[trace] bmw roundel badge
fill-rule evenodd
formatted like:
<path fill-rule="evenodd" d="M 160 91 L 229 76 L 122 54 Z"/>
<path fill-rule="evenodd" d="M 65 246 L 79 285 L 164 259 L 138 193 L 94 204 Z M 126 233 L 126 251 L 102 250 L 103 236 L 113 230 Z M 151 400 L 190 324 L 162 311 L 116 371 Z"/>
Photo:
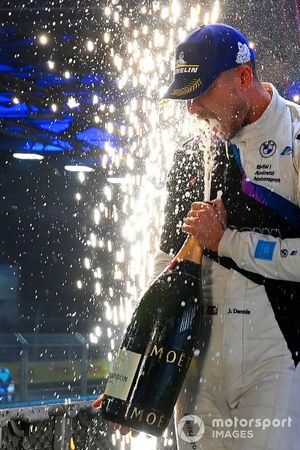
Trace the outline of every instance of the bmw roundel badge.
<path fill-rule="evenodd" d="M 260 146 L 259 151 L 262 157 L 267 158 L 273 156 L 276 151 L 277 147 L 276 143 L 272 140 L 267 140 Z"/>

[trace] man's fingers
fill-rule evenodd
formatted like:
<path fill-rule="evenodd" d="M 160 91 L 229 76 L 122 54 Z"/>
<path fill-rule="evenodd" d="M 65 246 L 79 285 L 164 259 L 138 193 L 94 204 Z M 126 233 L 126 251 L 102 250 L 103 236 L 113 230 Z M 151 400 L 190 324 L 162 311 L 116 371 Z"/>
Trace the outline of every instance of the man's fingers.
<path fill-rule="evenodd" d="M 186 217 L 185 219 L 184 217 L 184 222 L 183 226 L 186 225 L 193 225 L 195 223 L 195 219 L 197 218 L 194 217 Z"/>
<path fill-rule="evenodd" d="M 114 422 L 108 421 L 108 427 L 111 431 L 115 431 L 119 430 L 120 434 L 122 435 L 126 435 L 132 431 L 129 427 L 124 426 Z"/>
<path fill-rule="evenodd" d="M 115 431 L 119 429 L 120 429 L 121 425 L 117 423 L 109 421 L 108 422 L 108 427 L 111 431 Z"/>
<path fill-rule="evenodd" d="M 183 227 L 183 231 L 187 233 L 188 234 L 192 234 L 192 233 L 194 229 L 194 227 L 186 224 L 184 224 Z"/>
<path fill-rule="evenodd" d="M 133 438 L 134 438 L 140 435 L 140 432 L 139 432 L 135 430 L 131 429 L 131 434 Z M 147 434 L 146 434 L 146 436 L 149 440 L 150 439 L 154 436 Z"/>
<path fill-rule="evenodd" d="M 129 433 L 131 431 L 130 428 L 123 426 L 121 426 L 120 431 L 121 435 L 125 435 Z"/>
<path fill-rule="evenodd" d="M 187 217 L 198 217 L 199 213 L 199 210 L 191 210 L 187 213 Z"/>
<path fill-rule="evenodd" d="M 104 399 L 104 394 L 100 395 L 92 404 L 92 407 L 95 408 L 100 408 L 102 403 Z"/>
<path fill-rule="evenodd" d="M 222 199 L 215 199 L 208 202 L 193 202 L 191 206 L 191 209 L 194 210 L 205 209 L 211 207 L 211 206 L 224 207 L 224 205 Z"/>
<path fill-rule="evenodd" d="M 131 433 L 132 437 L 137 437 L 139 434 L 139 432 L 135 430 L 131 430 Z"/>
<path fill-rule="evenodd" d="M 210 202 L 210 203 L 216 206 L 224 206 L 223 203 L 222 199 L 215 199 Z"/>
<path fill-rule="evenodd" d="M 191 206 L 191 210 L 197 210 L 206 209 L 211 206 L 213 206 L 208 203 L 202 202 L 193 202 Z"/>
<path fill-rule="evenodd" d="M 220 199 L 216 199 L 212 201 L 212 202 L 217 211 L 217 214 L 220 221 L 223 227 L 225 227 L 226 226 L 227 218 L 226 210 L 222 200 Z"/>

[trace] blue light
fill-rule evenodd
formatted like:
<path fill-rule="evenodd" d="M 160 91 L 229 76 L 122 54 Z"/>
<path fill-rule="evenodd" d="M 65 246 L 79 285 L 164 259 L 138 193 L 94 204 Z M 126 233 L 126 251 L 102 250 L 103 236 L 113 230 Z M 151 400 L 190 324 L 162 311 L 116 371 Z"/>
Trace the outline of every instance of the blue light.
<path fill-rule="evenodd" d="M 84 141 L 94 146 L 100 147 L 104 147 L 104 145 L 106 141 L 110 141 L 114 144 L 116 140 L 114 135 L 110 135 L 105 131 L 101 129 L 95 128 L 89 128 L 77 134 L 76 138 L 80 140 Z"/>
<path fill-rule="evenodd" d="M 285 89 L 285 96 L 290 99 L 293 99 L 294 96 L 300 96 L 300 81 L 293 81 L 292 83 L 288 85 Z"/>
<path fill-rule="evenodd" d="M 49 87 L 53 87 L 58 86 L 69 83 L 70 81 L 71 80 L 75 78 L 74 75 L 72 78 L 72 76 L 68 79 L 66 79 L 57 75 L 50 73 L 45 73 L 42 75 L 42 79 L 38 80 L 36 83 L 37 86 Z"/>
<path fill-rule="evenodd" d="M 37 142 L 35 143 L 33 143 L 32 141 L 28 143 L 28 148 L 29 146 L 28 150 L 43 151 L 45 147 L 45 145 Z M 25 149 L 27 146 L 26 144 Z"/>
<path fill-rule="evenodd" d="M 68 42 L 72 42 L 74 40 L 74 36 L 72 35 L 63 35 L 62 38 L 63 41 Z"/>
<path fill-rule="evenodd" d="M 82 83 L 85 84 L 100 83 L 104 83 L 104 77 L 99 74 L 88 74 L 84 76 L 83 76 L 81 80 Z"/>
<path fill-rule="evenodd" d="M 64 96 L 69 97 L 73 97 L 80 101 L 80 103 L 85 102 L 83 103 L 89 104 L 93 104 L 92 100 L 92 96 L 90 92 L 81 90 L 73 91 L 75 90 L 69 91 L 64 90 L 62 93 Z"/>
<path fill-rule="evenodd" d="M 81 105 L 75 109 L 84 112 L 86 105 L 93 105 L 93 95 L 97 94 L 102 101 L 108 102 L 109 94 L 103 92 L 106 79 L 102 73 L 76 73 L 75 70 L 70 74 L 70 78 L 66 78 L 62 72 L 68 68 L 61 67 L 58 71 L 49 71 L 46 61 L 49 56 L 45 57 L 44 53 L 30 61 L 26 58 L 22 58 L 22 53 L 27 52 L 32 43 L 37 43 L 35 38 L 31 36 L 21 37 L 18 29 L 4 26 L 0 28 L 2 35 L 0 73 L 7 74 L 11 77 L 33 81 L 32 92 L 25 98 L 19 93 L 13 93 L 11 87 L 7 86 L 8 92 L 0 92 L 0 119 L 3 123 L 3 136 L 0 148 L 6 150 L 17 149 L 21 151 L 54 152 L 78 152 L 79 154 L 104 147 L 107 142 L 115 148 L 116 137 L 97 127 L 91 127 L 81 131 L 77 126 L 75 130 L 71 126 L 77 113 L 72 113 L 67 104 L 67 99 L 73 97 Z M 59 114 L 53 114 L 48 104 L 46 108 L 45 103 L 50 104 L 47 97 L 47 90 L 58 92 L 63 102 L 60 106 Z M 59 34 L 60 41 L 71 42 L 75 39 L 74 35 L 68 32 Z M 16 95 L 21 103 L 15 104 L 13 100 Z M 20 59 L 15 58 L 15 54 L 20 54 Z M 55 102 L 54 98 L 49 101 Z M 67 131 L 68 137 L 64 136 Z M 34 51 L 34 47 L 30 48 Z"/>
<path fill-rule="evenodd" d="M 63 150 L 62 148 L 52 145 L 48 144 L 44 144 L 39 142 L 27 141 L 29 142 L 26 142 L 24 147 L 24 151 L 29 151 L 48 152 L 62 152 Z"/>
<path fill-rule="evenodd" d="M 11 126 L 7 126 L 6 129 L 9 133 L 22 133 L 24 132 L 24 128 L 23 127 Z"/>
<path fill-rule="evenodd" d="M 0 93 L 0 103 L 3 104 L 11 104 L 12 100 L 12 95 L 9 93 Z"/>
<path fill-rule="evenodd" d="M 63 149 L 68 150 L 73 150 L 74 148 L 72 144 L 70 142 L 62 140 L 63 139 L 54 138 L 56 139 L 51 139 L 53 145 L 58 146 Z"/>
<path fill-rule="evenodd" d="M 29 122 L 41 129 L 46 130 L 57 133 L 63 132 L 69 128 L 72 121 L 72 119 L 70 118 L 65 118 L 67 119 L 57 120 L 33 120 Z"/>
<path fill-rule="evenodd" d="M 0 28 L 0 34 L 5 35 L 14 34 L 15 30 L 15 29 L 16 28 L 11 25 L 5 24 L 5 25 L 3 24 Z"/>
<path fill-rule="evenodd" d="M 0 64 L 0 72 L 9 73 L 13 73 L 15 72 L 15 68 L 6 64 Z"/>
<path fill-rule="evenodd" d="M 36 72 L 36 67 L 32 65 L 25 65 L 21 67 L 20 67 L 18 71 L 16 69 L 15 74 L 15 76 L 19 77 L 17 78 L 28 79 L 37 78 L 38 74 L 37 70 Z"/>
<path fill-rule="evenodd" d="M 0 118 L 23 118 L 28 116 L 28 112 L 29 112 L 28 108 L 25 103 L 19 103 L 19 104 L 11 106 L 11 107 L 0 106 Z"/>

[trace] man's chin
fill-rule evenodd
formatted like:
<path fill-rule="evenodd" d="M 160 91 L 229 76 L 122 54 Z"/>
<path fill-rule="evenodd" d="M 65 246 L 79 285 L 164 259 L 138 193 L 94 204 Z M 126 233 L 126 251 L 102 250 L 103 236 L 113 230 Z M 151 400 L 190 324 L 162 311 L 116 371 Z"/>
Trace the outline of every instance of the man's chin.
<path fill-rule="evenodd" d="M 212 130 L 213 134 L 222 139 L 226 139 L 225 133 L 219 121 L 215 119 L 210 119 L 207 119 L 207 121 L 211 130 Z"/>
<path fill-rule="evenodd" d="M 229 140 L 233 138 L 236 135 L 237 131 L 235 130 L 229 130 L 225 128 L 225 129 L 221 126 L 220 122 L 216 121 L 212 122 L 214 123 L 210 123 L 210 127 L 215 135 L 221 139 L 222 140 Z"/>

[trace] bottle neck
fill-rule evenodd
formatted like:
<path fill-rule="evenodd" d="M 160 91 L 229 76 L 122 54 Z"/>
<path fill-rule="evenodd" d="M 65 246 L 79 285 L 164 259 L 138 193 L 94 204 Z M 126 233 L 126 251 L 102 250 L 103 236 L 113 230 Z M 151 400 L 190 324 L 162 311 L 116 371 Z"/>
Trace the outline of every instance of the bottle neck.
<path fill-rule="evenodd" d="M 197 264 L 201 264 L 202 262 L 203 252 L 203 248 L 200 244 L 198 240 L 192 236 L 188 236 L 183 245 L 175 257 L 175 260 L 180 261 L 191 261 Z"/>
<path fill-rule="evenodd" d="M 203 248 L 196 239 L 192 236 L 188 236 L 183 245 L 170 264 L 167 268 L 167 270 L 174 270 L 178 267 L 179 263 L 182 266 L 184 262 L 186 266 L 192 266 L 196 264 L 198 268 L 194 270 L 199 271 L 199 267 L 202 262 L 203 252 Z"/>

